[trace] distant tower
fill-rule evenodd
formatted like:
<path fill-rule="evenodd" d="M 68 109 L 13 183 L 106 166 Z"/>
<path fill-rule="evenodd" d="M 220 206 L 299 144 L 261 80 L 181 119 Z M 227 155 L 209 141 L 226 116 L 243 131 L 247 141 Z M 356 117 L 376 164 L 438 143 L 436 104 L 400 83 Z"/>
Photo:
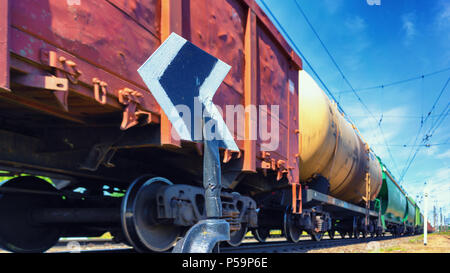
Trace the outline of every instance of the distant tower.
<path fill-rule="evenodd" d="M 436 207 L 434 204 L 433 209 L 433 227 L 436 228 Z"/>
<path fill-rule="evenodd" d="M 427 227 L 428 219 L 428 206 L 427 208 L 428 194 L 427 184 L 425 181 L 424 188 L 424 195 L 423 199 L 424 203 L 424 228 L 424 244 L 426 247 L 427 243 L 427 241 L 428 225 Z"/>

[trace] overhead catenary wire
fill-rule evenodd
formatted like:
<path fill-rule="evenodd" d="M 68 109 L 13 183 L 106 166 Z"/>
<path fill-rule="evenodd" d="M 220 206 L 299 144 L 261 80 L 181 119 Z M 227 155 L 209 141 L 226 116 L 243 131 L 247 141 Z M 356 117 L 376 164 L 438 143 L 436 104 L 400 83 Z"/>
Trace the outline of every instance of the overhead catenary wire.
<path fill-rule="evenodd" d="M 423 116 L 415 115 L 383 115 L 383 119 L 423 119 Z M 362 115 L 354 115 L 351 117 L 356 118 L 366 118 L 370 116 Z M 430 118 L 436 118 L 440 117 L 440 115 L 430 115 Z M 446 113 L 443 115 L 447 115 L 450 113 Z"/>
<path fill-rule="evenodd" d="M 450 145 L 450 142 L 444 142 L 446 143 L 441 143 L 423 144 L 414 145 L 404 144 L 389 144 L 389 146 L 394 147 L 427 147 L 437 146 Z M 379 145 L 383 146 L 385 144 L 373 144 L 375 145 Z"/>
<path fill-rule="evenodd" d="M 350 92 L 352 92 L 369 115 L 378 125 L 384 144 L 391 160 L 397 170 L 397 174 L 402 174 L 402 179 L 403 179 L 405 172 L 399 173 L 398 167 L 387 142 L 379 119 L 372 112 L 357 93 L 355 89 L 351 84 L 334 58 L 324 43 L 299 5 L 296 0 L 293 0 L 308 24 L 320 42 L 326 52 L 341 75 L 343 80 L 351 88 Z M 282 33 L 287 39 L 290 44 L 301 57 L 306 65 L 307 65 L 323 87 L 327 93 L 336 103 L 339 109 L 352 124 L 354 124 L 342 108 L 339 102 L 319 75 L 302 53 L 301 51 L 267 5 L 264 0 L 260 0 L 265 9 Z M 448 68 L 415 77 L 386 84 L 383 87 L 394 85 L 413 80 L 427 77 L 449 70 L 450 68 Z M 434 124 L 433 122 L 433 127 L 437 129 L 442 124 L 443 120 L 438 118 Z M 415 153 L 412 159 L 408 158 L 408 165 L 406 172 L 418 153 Z M 449 111 L 445 112 L 437 117 L 445 118 Z M 431 110 L 425 119 L 425 120 L 431 117 Z M 411 145 L 417 145 L 416 141 Z M 418 148 L 425 146 L 414 146 Z M 422 124 L 424 124 L 424 120 L 422 120 Z M 377 86 L 373 86 L 372 88 Z"/>
<path fill-rule="evenodd" d="M 333 100 L 337 105 L 338 109 L 347 116 L 341 106 L 339 102 L 335 97 L 328 87 L 321 78 L 313 67 L 308 60 L 302 53 L 302 52 L 297 46 L 288 33 L 281 24 L 278 20 L 264 1 L 265 0 L 260 0 L 263 5 L 274 21 L 284 35 L 288 40 L 290 44 L 301 57 L 302 59 L 307 65 L 311 70 L 316 77 L 324 88 L 327 93 Z"/>
<path fill-rule="evenodd" d="M 345 82 L 350 88 L 353 93 L 359 102 L 363 107 L 369 114 L 377 123 L 378 127 L 384 142 L 386 145 L 386 149 L 393 164 L 398 174 L 398 168 L 397 164 L 387 143 L 385 135 L 383 130 L 381 126 L 381 120 L 377 119 L 369 108 L 359 95 L 358 95 L 353 86 L 343 72 L 339 65 L 336 61 L 319 35 L 310 21 L 297 1 L 298 0 L 293 0 L 296 6 L 311 29 L 321 44 L 327 54 L 332 61 L 338 71 L 341 75 Z"/>
<path fill-rule="evenodd" d="M 447 116 L 449 115 L 450 111 L 450 103 L 448 103 L 443 112 L 435 122 L 436 123 L 433 123 L 430 129 L 430 138 L 435 132 L 441 125 Z"/>
<path fill-rule="evenodd" d="M 421 144 L 425 144 L 432 137 L 435 132 L 441 125 L 447 116 L 450 110 L 450 104 L 449 102 L 436 120 L 431 126 L 422 139 Z M 445 83 L 438 96 L 433 104 L 424 121 L 420 128 L 420 130 L 431 115 L 445 90 L 446 90 L 448 85 L 450 81 L 450 76 Z M 399 182 L 400 183 L 402 182 L 406 174 L 416 157 L 419 151 L 422 146 L 417 146 L 417 147 L 412 158 L 408 158 L 407 163 L 400 177 Z M 417 144 L 415 140 L 414 145 Z M 417 141 L 417 136 L 416 139 Z"/>
<path fill-rule="evenodd" d="M 423 79 L 427 77 L 433 76 L 447 71 L 450 71 L 450 67 L 448 67 L 443 69 L 413 77 L 388 83 L 384 84 L 380 84 L 373 86 L 361 88 L 356 88 L 355 91 L 359 92 L 385 88 L 410 82 L 413 81 Z M 341 91 L 335 92 L 340 95 L 346 93 L 352 93 L 352 90 L 344 90 L 342 91 Z"/>

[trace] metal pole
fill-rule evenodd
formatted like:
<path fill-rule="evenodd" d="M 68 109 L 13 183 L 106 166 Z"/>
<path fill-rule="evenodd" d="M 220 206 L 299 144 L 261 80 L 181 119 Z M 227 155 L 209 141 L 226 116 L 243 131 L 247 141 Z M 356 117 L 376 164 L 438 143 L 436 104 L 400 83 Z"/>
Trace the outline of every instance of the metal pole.
<path fill-rule="evenodd" d="M 427 218 L 427 208 L 428 194 L 427 185 L 425 181 L 424 198 L 424 245 L 427 245 L 427 225 L 428 221 Z"/>
<path fill-rule="evenodd" d="M 222 215 L 222 208 L 220 195 L 221 189 L 221 173 L 220 158 L 218 144 L 216 140 L 204 140 L 204 151 L 203 184 L 205 191 L 205 202 L 206 214 L 208 218 L 220 218 Z"/>
<path fill-rule="evenodd" d="M 434 204 L 433 209 L 433 227 L 436 228 L 436 207 Z"/>
<path fill-rule="evenodd" d="M 203 171 L 203 184 L 205 191 L 205 206 L 207 219 L 200 221 L 189 229 L 184 238 L 178 241 L 172 252 L 175 253 L 211 253 L 214 249 L 218 250 L 218 242 L 230 240 L 230 228 L 229 224 L 226 220 L 222 219 L 222 209 L 220 193 L 221 191 L 221 172 L 219 148 L 219 144 L 218 140 L 212 139 L 205 131 L 205 127 L 207 116 L 203 115 L 204 150 Z"/>

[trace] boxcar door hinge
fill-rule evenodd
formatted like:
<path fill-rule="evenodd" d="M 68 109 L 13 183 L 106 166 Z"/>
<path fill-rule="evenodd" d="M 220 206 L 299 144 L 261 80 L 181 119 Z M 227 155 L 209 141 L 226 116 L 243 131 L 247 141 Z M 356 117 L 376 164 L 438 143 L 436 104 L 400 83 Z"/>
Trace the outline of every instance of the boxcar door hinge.
<path fill-rule="evenodd" d="M 41 62 L 46 65 L 54 69 L 61 71 L 72 84 L 78 84 L 78 79 L 83 73 L 77 68 L 77 64 L 73 61 L 69 60 L 63 56 L 58 56 L 57 52 L 45 49 L 42 49 L 40 54 Z M 58 71 L 54 71 L 55 73 Z"/>
<path fill-rule="evenodd" d="M 228 150 L 230 149 L 226 149 L 224 152 L 223 161 L 221 162 L 226 163 L 227 163 L 233 158 L 233 154 L 236 154 L 237 155 L 237 159 L 241 158 L 242 155 L 240 150 L 239 152 Z"/>

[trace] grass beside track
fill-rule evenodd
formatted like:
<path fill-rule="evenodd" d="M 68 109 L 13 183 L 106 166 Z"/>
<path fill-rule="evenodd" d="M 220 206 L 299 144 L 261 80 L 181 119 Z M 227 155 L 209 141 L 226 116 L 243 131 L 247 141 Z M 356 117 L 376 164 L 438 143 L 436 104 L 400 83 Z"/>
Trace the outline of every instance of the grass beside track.
<path fill-rule="evenodd" d="M 443 232 L 441 233 L 436 233 L 428 234 L 427 245 L 425 246 L 423 242 L 423 235 L 420 235 L 408 237 L 401 237 L 389 240 L 365 243 L 346 246 L 307 251 L 310 253 L 450 253 L 450 232 Z"/>

